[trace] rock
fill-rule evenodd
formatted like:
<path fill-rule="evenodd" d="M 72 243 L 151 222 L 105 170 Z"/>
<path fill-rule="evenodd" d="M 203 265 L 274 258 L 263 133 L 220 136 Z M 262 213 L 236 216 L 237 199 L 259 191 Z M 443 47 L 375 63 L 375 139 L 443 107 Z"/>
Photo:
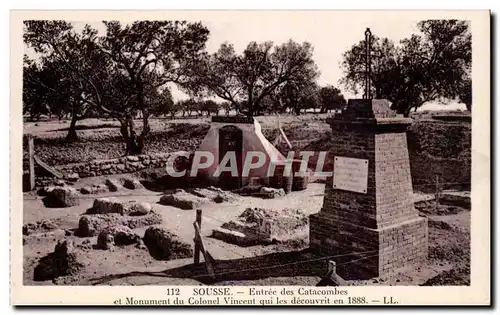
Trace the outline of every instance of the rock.
<path fill-rule="evenodd" d="M 100 169 L 102 171 L 108 170 L 111 169 L 111 165 L 109 164 L 105 164 L 101 166 Z"/>
<path fill-rule="evenodd" d="M 136 243 L 136 248 L 144 250 L 147 250 L 148 249 L 146 245 L 143 243 L 138 243 L 137 245 Z"/>
<path fill-rule="evenodd" d="M 181 189 L 177 189 L 174 194 L 166 194 L 160 198 L 159 203 L 163 205 L 167 205 L 179 208 L 185 210 L 191 210 L 202 204 L 208 203 L 212 201 L 211 199 L 203 197 L 198 196 L 187 192 Z"/>
<path fill-rule="evenodd" d="M 92 188 L 92 192 L 93 194 L 104 193 L 109 191 L 109 188 L 104 184 L 96 184 L 91 186 Z"/>
<path fill-rule="evenodd" d="M 22 229 L 23 235 L 28 235 L 32 234 L 35 229 L 36 231 L 36 225 L 32 223 L 28 223 L 28 224 L 23 225 Z"/>
<path fill-rule="evenodd" d="M 217 196 L 213 198 L 213 201 L 216 203 L 223 203 L 225 200 L 223 196 L 224 195 L 217 195 Z"/>
<path fill-rule="evenodd" d="M 78 173 L 71 173 L 66 176 L 66 178 L 68 181 L 75 182 L 79 180 L 80 178 Z"/>
<path fill-rule="evenodd" d="M 148 166 L 150 164 L 150 160 L 146 160 L 148 159 L 145 160 L 141 163 L 146 166 Z"/>
<path fill-rule="evenodd" d="M 106 214 L 108 215 L 100 214 L 95 215 L 83 215 L 80 217 L 78 229 L 78 236 L 84 237 L 88 237 L 95 236 L 103 229 L 110 226 L 114 225 L 121 224 L 121 215 L 115 214 Z"/>
<path fill-rule="evenodd" d="M 121 225 L 111 226 L 104 229 L 99 233 L 97 240 L 97 248 L 102 249 L 110 249 L 114 245 L 118 246 L 129 245 L 136 243 L 140 240 L 140 236 L 135 233 L 127 226 Z"/>
<path fill-rule="evenodd" d="M 219 193 L 224 193 L 225 191 L 220 188 L 212 186 L 210 186 L 205 189 Z"/>
<path fill-rule="evenodd" d="M 146 230 L 143 240 L 152 257 L 158 260 L 169 260 L 193 257 L 193 251 L 192 246 L 179 240 L 178 236 L 174 234 L 166 229 L 157 227 L 151 227 Z"/>
<path fill-rule="evenodd" d="M 158 213 L 154 211 L 152 211 L 148 213 L 148 214 L 140 216 L 128 216 L 124 217 L 125 225 L 129 226 L 132 229 L 153 225 L 162 224 L 163 220 L 162 216 Z"/>
<path fill-rule="evenodd" d="M 51 280 L 62 276 L 75 275 L 85 266 L 81 262 L 74 244 L 71 240 L 63 240 L 58 242 L 55 247 L 54 252 L 40 259 L 39 263 L 34 270 L 34 281 L 42 281 Z"/>
<path fill-rule="evenodd" d="M 76 234 L 81 237 L 89 237 L 98 235 L 103 229 L 111 226 L 122 225 L 127 226 L 132 229 L 153 225 L 161 224 L 163 220 L 161 215 L 156 212 L 152 211 L 147 214 L 142 216 L 124 216 L 117 213 L 99 214 L 85 214 L 80 217 L 78 229 Z"/>
<path fill-rule="evenodd" d="M 184 210 L 191 210 L 195 208 L 195 202 L 192 200 L 186 199 L 186 197 L 181 195 L 175 194 L 169 194 L 161 197 L 159 203 L 163 205 L 173 206 Z"/>
<path fill-rule="evenodd" d="M 86 211 L 86 214 L 100 214 L 117 213 L 122 215 L 126 213 L 124 203 L 120 201 L 114 197 L 108 198 L 99 198 L 95 199 L 92 207 Z"/>
<path fill-rule="evenodd" d="M 65 231 L 65 236 L 71 236 L 73 233 L 71 231 L 66 229 L 67 230 L 63 230 Z"/>
<path fill-rule="evenodd" d="M 253 239 L 248 238 L 244 233 L 227 229 L 220 227 L 218 227 L 212 230 L 212 237 L 232 244 L 236 244 L 242 246 L 249 246 L 254 245 Z"/>
<path fill-rule="evenodd" d="M 145 215 L 152 211 L 152 206 L 150 203 L 144 202 L 140 202 L 138 203 L 134 201 L 126 205 L 125 209 L 126 213 L 127 214 L 131 216 L 138 216 Z"/>
<path fill-rule="evenodd" d="M 260 190 L 264 187 L 260 185 L 254 185 L 256 186 L 250 185 L 248 185 L 235 190 L 233 192 L 244 195 L 249 195 L 260 192 Z"/>
<path fill-rule="evenodd" d="M 127 160 L 131 162 L 138 162 L 139 160 L 140 159 L 136 156 L 127 156 Z"/>
<path fill-rule="evenodd" d="M 92 194 L 92 188 L 89 186 L 85 186 L 81 188 L 80 189 L 80 193 L 83 194 Z"/>
<path fill-rule="evenodd" d="M 191 193 L 196 196 L 203 198 L 207 198 L 217 203 L 227 202 L 233 200 L 234 196 L 230 193 L 213 187 L 212 188 L 208 187 L 210 188 L 198 188 L 194 189 Z"/>
<path fill-rule="evenodd" d="M 152 211 L 152 204 L 145 202 L 139 202 L 133 201 L 125 202 L 121 201 L 114 197 L 110 197 L 108 198 L 101 198 L 95 199 L 92 208 L 87 210 L 86 214 L 104 214 L 115 213 L 123 215 L 138 216 L 145 215 Z"/>
<path fill-rule="evenodd" d="M 72 187 L 56 187 L 49 192 L 48 192 L 46 197 L 44 198 L 44 202 L 47 207 L 68 207 L 75 206 L 79 204 L 79 198 L 77 190 Z"/>
<path fill-rule="evenodd" d="M 278 188 L 262 187 L 258 193 L 251 194 L 254 196 L 259 196 L 266 199 L 273 199 L 277 197 L 284 196 L 285 194 L 285 192 L 283 188 L 277 189 Z"/>
<path fill-rule="evenodd" d="M 108 188 L 110 192 L 114 192 L 119 191 L 122 186 L 118 180 L 112 179 L 107 179 L 105 182 L 105 184 Z"/>
<path fill-rule="evenodd" d="M 125 165 L 123 164 L 118 164 L 117 166 L 116 164 L 116 169 L 121 171 L 125 170 Z"/>
<path fill-rule="evenodd" d="M 56 180 L 55 182 L 54 180 L 54 185 L 57 186 L 61 187 L 66 185 L 66 182 L 63 180 Z"/>
<path fill-rule="evenodd" d="M 81 188 L 80 189 L 80 193 L 85 194 L 96 194 L 101 193 L 108 192 L 108 186 L 107 186 L 103 184 L 97 184 L 99 185 L 85 186 Z"/>
<path fill-rule="evenodd" d="M 145 187 L 140 183 L 140 182 L 138 179 L 123 179 L 123 185 L 125 188 L 132 189 L 141 189 Z"/>
<path fill-rule="evenodd" d="M 54 230 L 58 228 L 58 226 L 51 221 L 49 220 L 40 220 L 42 221 L 38 221 L 35 223 L 30 223 L 23 225 L 23 235 L 30 235 L 36 233 L 46 232 Z"/>
<path fill-rule="evenodd" d="M 52 186 L 45 186 L 41 188 L 40 188 L 37 193 L 40 196 L 46 196 L 56 187 Z"/>

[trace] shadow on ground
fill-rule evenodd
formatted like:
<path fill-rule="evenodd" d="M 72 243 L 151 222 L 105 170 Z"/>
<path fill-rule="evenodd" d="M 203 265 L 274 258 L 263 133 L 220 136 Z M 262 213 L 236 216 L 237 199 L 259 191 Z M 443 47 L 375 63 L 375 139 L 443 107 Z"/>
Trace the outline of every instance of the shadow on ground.
<path fill-rule="evenodd" d="M 197 265 L 191 264 L 158 272 L 133 272 L 110 275 L 90 280 L 93 285 L 104 285 L 111 281 L 118 279 L 123 279 L 131 277 L 146 276 L 169 278 L 185 278 L 197 280 L 205 284 L 214 284 L 218 282 L 229 281 L 257 280 L 259 279 L 279 277 L 320 277 L 324 276 L 327 269 L 327 264 L 326 259 L 317 257 L 312 254 L 307 250 L 287 252 L 275 253 L 255 257 L 227 260 L 215 260 L 215 269 L 216 279 L 209 278 L 204 262 Z"/>
<path fill-rule="evenodd" d="M 102 123 L 104 124 L 90 125 L 77 125 L 75 128 L 75 130 L 91 130 L 109 128 L 119 128 L 120 126 L 116 124 L 108 123 Z M 49 132 L 66 131 L 70 130 L 69 129 L 69 127 L 63 127 L 65 128 L 52 129 L 54 130 L 49 130 Z"/>

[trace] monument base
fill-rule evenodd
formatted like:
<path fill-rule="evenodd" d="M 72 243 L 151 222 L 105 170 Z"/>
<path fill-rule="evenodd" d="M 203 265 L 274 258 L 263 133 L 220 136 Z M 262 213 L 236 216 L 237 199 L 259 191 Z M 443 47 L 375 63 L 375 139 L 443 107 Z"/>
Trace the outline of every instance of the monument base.
<path fill-rule="evenodd" d="M 389 277 L 406 269 L 414 269 L 426 262 L 428 253 L 428 225 L 427 218 L 420 217 L 382 228 L 378 229 L 373 229 L 332 218 L 326 213 L 319 212 L 310 216 L 310 247 L 312 251 L 330 260 L 336 261 L 337 267 L 337 273 L 345 279 L 368 279 L 376 277 Z"/>

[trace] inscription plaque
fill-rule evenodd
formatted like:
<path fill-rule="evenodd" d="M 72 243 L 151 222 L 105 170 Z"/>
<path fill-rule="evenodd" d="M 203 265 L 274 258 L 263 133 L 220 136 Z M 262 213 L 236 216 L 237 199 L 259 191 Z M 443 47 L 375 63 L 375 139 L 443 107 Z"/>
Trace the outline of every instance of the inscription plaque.
<path fill-rule="evenodd" d="M 333 188 L 361 193 L 367 193 L 368 173 L 368 160 L 364 159 L 341 157 L 335 157 L 334 162 Z"/>

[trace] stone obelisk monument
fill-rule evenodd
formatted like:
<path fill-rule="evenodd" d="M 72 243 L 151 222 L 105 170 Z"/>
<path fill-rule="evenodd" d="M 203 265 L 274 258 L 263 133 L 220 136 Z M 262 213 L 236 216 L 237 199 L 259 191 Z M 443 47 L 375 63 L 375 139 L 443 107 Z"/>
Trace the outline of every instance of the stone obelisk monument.
<path fill-rule="evenodd" d="M 310 248 L 324 256 L 336 256 L 329 259 L 336 261 L 341 275 L 367 278 L 388 276 L 405 268 L 412 268 L 427 260 L 428 223 L 426 218 L 420 217 L 414 206 L 406 130 L 413 120 L 397 115 L 390 107 L 389 101 L 381 99 L 371 99 L 369 80 L 371 71 L 368 66 L 364 99 L 351 99 L 343 112 L 329 120 L 332 130 L 332 144 L 329 157 L 333 163 L 333 173 L 326 183 L 323 207 L 318 213 L 310 216 Z M 371 35 L 368 28 L 366 55 L 370 54 L 369 39 Z"/>
<path fill-rule="evenodd" d="M 333 175 L 326 183 L 323 207 L 318 213 L 310 216 L 310 247 L 325 256 L 343 255 L 336 259 L 338 265 L 343 264 L 348 273 L 361 275 L 365 277 L 387 276 L 401 268 L 410 267 L 427 260 L 427 219 L 418 215 L 413 203 L 413 193 L 407 144 L 406 130 L 412 119 L 399 117 L 390 109 L 388 100 L 355 99 L 349 100 L 347 108 L 343 113 L 330 120 L 332 131 L 332 147 L 328 157 L 333 160 Z"/>

